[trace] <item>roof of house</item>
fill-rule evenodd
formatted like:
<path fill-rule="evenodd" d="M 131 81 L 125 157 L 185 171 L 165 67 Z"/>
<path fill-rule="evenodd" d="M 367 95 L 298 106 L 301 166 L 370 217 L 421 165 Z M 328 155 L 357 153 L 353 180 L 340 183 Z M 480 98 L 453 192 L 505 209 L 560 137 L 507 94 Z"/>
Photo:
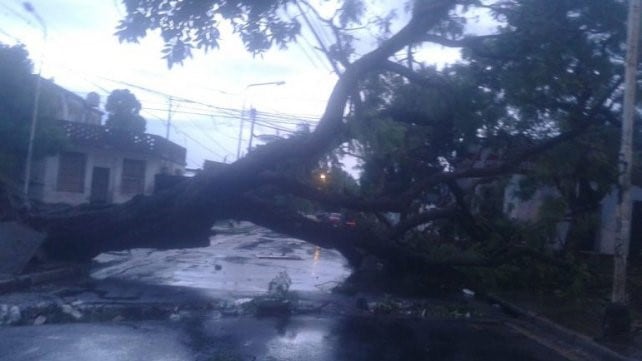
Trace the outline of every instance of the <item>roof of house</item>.
<path fill-rule="evenodd" d="M 203 169 L 206 170 L 219 170 L 224 168 L 228 166 L 230 164 L 228 164 L 221 162 L 209 160 L 205 159 L 203 163 Z"/>
<path fill-rule="evenodd" d="M 43 93 L 53 95 L 57 101 L 52 109 L 49 110 L 54 118 L 71 121 L 99 124 L 104 113 L 98 108 L 98 104 L 92 105 L 84 98 L 73 92 L 68 90 L 57 84 L 53 80 L 42 78 L 41 84 Z"/>
<path fill-rule="evenodd" d="M 158 157 L 182 165 L 186 165 L 186 149 L 183 147 L 159 136 L 145 133 L 138 133 L 110 128 L 104 126 L 67 121 L 59 121 L 72 144 L 86 146 L 104 150 L 115 150 L 135 153 Z"/>

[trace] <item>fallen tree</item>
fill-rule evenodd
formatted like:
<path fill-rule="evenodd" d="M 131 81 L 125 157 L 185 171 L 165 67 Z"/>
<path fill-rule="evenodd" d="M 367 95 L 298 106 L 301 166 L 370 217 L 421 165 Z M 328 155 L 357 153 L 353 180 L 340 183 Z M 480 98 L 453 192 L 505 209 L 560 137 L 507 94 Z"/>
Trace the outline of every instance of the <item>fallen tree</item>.
<path fill-rule="evenodd" d="M 325 53 L 340 75 L 315 131 L 263 145 L 241 159 L 217 171 L 204 172 L 157 195 L 136 198 L 125 204 L 99 208 L 82 207 L 51 213 L 29 213 L 26 221 L 47 232 L 46 250 L 52 257 L 85 260 L 105 251 L 142 247 L 173 248 L 207 246 L 214 221 L 228 219 L 246 220 L 324 247 L 338 249 L 355 266 L 367 255 L 374 255 L 395 269 L 413 272 L 448 263 L 434 260 L 404 242 L 406 235 L 421 226 L 433 227 L 442 239 L 450 236 L 440 229 L 446 222 L 462 229 L 450 241 L 465 239 L 484 243 L 494 231 L 486 215 L 479 211 L 478 189 L 486 182 L 513 175 L 562 144 L 572 144 L 613 125 L 613 111 L 620 79 L 614 75 L 609 58 L 619 38 L 602 41 L 593 37 L 595 28 L 586 29 L 568 12 L 577 11 L 587 22 L 597 2 L 587 9 L 571 2 L 549 2 L 552 9 L 538 1 L 492 2 L 486 5 L 471 1 L 436 0 L 415 2 L 408 23 L 364 55 L 355 57 L 348 27 L 360 18 L 359 14 L 345 15 L 353 1 L 343 1 L 344 7 L 332 19 L 323 19 L 333 30 L 337 41 Z M 179 62 L 189 54 L 189 31 L 215 29 L 220 18 L 232 20 L 251 51 L 258 51 L 293 40 L 299 28 L 296 22 L 283 22 L 277 14 L 290 1 L 240 1 L 235 8 L 230 2 L 210 0 L 191 5 L 179 2 L 172 5 L 176 11 L 161 10 L 165 2 L 127 0 L 128 13 L 120 28 L 122 38 L 133 41 L 144 35 L 144 30 L 160 28 L 169 47 L 167 58 L 170 63 Z M 337 189 L 322 189 L 309 179 L 293 176 L 290 170 L 300 164 L 322 163 L 348 143 L 364 158 L 365 170 L 359 194 Z M 354 229 L 315 222 L 274 200 L 282 195 L 304 199 L 329 207 L 359 212 L 364 220 Z M 459 5 L 489 8 L 503 19 L 502 30 L 493 35 L 463 35 L 457 18 L 465 13 Z M 411 50 L 430 44 L 461 48 L 468 62 L 439 71 L 419 65 Z M 558 62 L 560 39 L 550 36 L 558 26 L 572 26 L 570 35 L 582 45 L 562 50 L 570 58 Z M 390 151 L 373 140 L 390 129 L 401 130 L 404 136 Z M 542 65 L 553 74 L 512 84 L 520 71 L 541 71 Z M 493 161 L 475 159 L 471 148 L 495 155 Z M 541 12 L 533 23 L 516 16 L 534 9 Z M 400 214 L 400 222 L 389 222 L 384 213 Z M 541 41 L 541 48 L 529 49 L 525 40 Z M 492 265 L 493 260 L 474 260 L 469 265 Z M 207 46 L 216 46 L 218 37 L 204 37 Z M 404 50 L 409 55 L 402 61 L 393 60 Z M 597 56 L 585 53 L 586 47 L 597 51 L 602 50 Z M 556 18 L 543 18 L 553 12 Z M 467 263 L 453 260 L 455 266 Z"/>

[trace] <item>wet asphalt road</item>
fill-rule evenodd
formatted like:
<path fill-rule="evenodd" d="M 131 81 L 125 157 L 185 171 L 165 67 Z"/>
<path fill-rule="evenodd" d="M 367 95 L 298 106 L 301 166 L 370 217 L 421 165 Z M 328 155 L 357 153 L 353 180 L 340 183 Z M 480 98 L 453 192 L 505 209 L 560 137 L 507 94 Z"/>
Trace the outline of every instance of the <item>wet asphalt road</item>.
<path fill-rule="evenodd" d="M 327 291 L 350 274 L 345 261 L 337 252 L 319 249 L 302 241 L 280 236 L 260 228 L 246 226 L 241 234 L 223 234 L 213 238 L 208 248 L 169 251 L 137 250 L 104 254 L 98 257 L 92 275 L 95 280 L 88 285 L 37 293 L 14 294 L 0 297 L 0 304 L 39 304 L 53 296 L 78 307 L 91 304 L 108 316 L 99 321 L 86 315 L 78 322 L 68 322 L 0 327 L 0 360 L 20 361 L 33 360 L 86 360 L 93 361 L 116 360 L 205 360 L 209 361 L 284 360 L 326 361 L 335 360 L 439 360 L 450 361 L 497 360 L 556 361 L 564 358 L 499 322 L 476 319 L 422 319 L 372 314 L 354 310 L 354 298 L 331 295 Z M 258 318 L 248 313 L 227 314 L 222 307 L 210 305 L 243 304 L 252 297 L 264 294 L 271 279 L 281 271 L 287 271 L 292 281 L 291 291 L 313 303 L 333 302 L 323 312 Z M 162 303 L 170 312 L 138 313 L 132 311 L 159 308 Z M 178 305 L 204 305 L 183 310 Z M 115 313 L 104 311 L 113 308 Z"/>
<path fill-rule="evenodd" d="M 97 256 L 92 277 L 99 279 L 116 279 L 142 282 L 155 285 L 182 286 L 215 292 L 222 291 L 228 295 L 238 295 L 251 296 L 265 293 L 269 283 L 279 272 L 286 271 L 292 280 L 291 290 L 296 291 L 328 291 L 345 279 L 351 273 L 346 261 L 338 251 L 322 249 L 300 240 L 277 234 L 265 229 L 242 223 L 241 226 L 230 229 L 224 226 L 220 232 L 226 232 L 212 238 L 210 246 L 204 248 L 160 251 L 147 249 L 108 253 Z"/>
<path fill-rule="evenodd" d="M 399 360 L 516 361 L 552 361 L 565 360 L 549 350 L 499 325 L 459 321 L 415 321 L 361 317 L 344 317 L 320 318 L 307 316 L 284 319 L 280 318 L 222 317 L 215 315 L 202 315 L 196 318 L 176 322 L 154 321 L 127 323 L 46 325 L 0 329 L 0 347 L 3 353 L 2 359 L 18 361 L 37 360 L 59 361 L 66 360 L 213 360 L 227 361 L 265 360 L 346 361 Z"/>

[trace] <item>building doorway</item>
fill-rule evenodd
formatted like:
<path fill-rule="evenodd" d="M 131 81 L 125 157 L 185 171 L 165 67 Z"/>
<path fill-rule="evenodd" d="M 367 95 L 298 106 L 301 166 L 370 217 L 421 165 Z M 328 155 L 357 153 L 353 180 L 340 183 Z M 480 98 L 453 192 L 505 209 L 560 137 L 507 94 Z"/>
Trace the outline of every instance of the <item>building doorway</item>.
<path fill-rule="evenodd" d="M 91 203 L 107 203 L 109 199 L 109 181 L 110 169 L 103 167 L 93 167 L 91 187 L 90 200 Z"/>

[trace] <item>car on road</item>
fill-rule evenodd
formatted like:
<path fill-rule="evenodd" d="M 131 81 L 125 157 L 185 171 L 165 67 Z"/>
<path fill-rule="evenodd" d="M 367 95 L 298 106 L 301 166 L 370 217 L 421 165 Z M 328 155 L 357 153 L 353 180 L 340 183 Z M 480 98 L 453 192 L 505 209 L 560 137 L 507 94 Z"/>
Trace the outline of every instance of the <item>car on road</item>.
<path fill-rule="evenodd" d="M 328 217 L 327 221 L 334 226 L 338 226 L 342 224 L 342 221 L 343 217 L 341 213 L 330 213 L 328 216 Z"/>
<path fill-rule="evenodd" d="M 316 214 L 316 219 L 320 222 L 329 224 L 335 227 L 343 226 L 353 228 L 351 227 L 356 227 L 356 222 L 354 218 L 350 217 L 338 212 L 333 212 L 329 213 L 325 212 L 321 212 Z"/>

